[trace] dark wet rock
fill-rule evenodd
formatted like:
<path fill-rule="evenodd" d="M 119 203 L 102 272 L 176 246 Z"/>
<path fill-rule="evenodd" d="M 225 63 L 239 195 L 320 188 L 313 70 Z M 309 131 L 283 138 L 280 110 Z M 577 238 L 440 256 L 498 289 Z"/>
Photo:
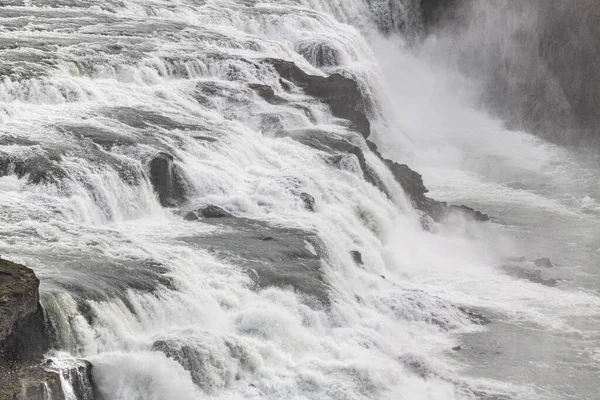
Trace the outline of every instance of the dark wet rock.
<path fill-rule="evenodd" d="M 181 123 L 173 119 L 157 113 L 136 108 L 120 107 L 117 107 L 104 110 L 103 115 L 116 120 L 126 125 L 136 128 L 143 129 L 157 127 L 168 130 L 173 130 L 177 129 L 182 130 L 195 130 L 199 128 L 198 126 L 191 124 Z"/>
<path fill-rule="evenodd" d="M 272 65 L 282 78 L 295 84 L 303 89 L 305 93 L 318 98 L 330 106 L 333 115 L 339 118 L 348 120 L 351 124 L 351 128 L 360 133 L 365 138 L 370 135 L 370 123 L 365 114 L 367 103 L 359 89 L 358 84 L 354 80 L 345 77 L 339 74 L 333 74 L 328 77 L 317 76 L 308 74 L 292 62 L 276 59 L 266 59 L 266 61 Z"/>
<path fill-rule="evenodd" d="M 527 280 L 531 282 L 540 284 L 546 286 L 552 287 L 557 286 L 558 280 L 553 278 L 548 278 L 548 279 L 544 277 L 541 270 L 531 270 L 517 266 L 510 265 L 508 266 L 503 266 L 504 270 L 511 275 L 517 278 Z"/>
<path fill-rule="evenodd" d="M 53 184 L 57 183 L 66 176 L 66 172 L 62 168 L 59 163 L 61 156 L 57 153 L 49 153 L 44 156 L 40 155 L 27 155 L 22 157 L 0 152 L 0 176 L 4 176 L 13 174 L 20 178 L 27 176 L 29 184 Z"/>
<path fill-rule="evenodd" d="M 74 360 L 66 367 L 56 368 L 49 360 L 40 364 L 23 368 L 5 369 L 4 382 L 2 375 L 3 371 L 0 367 L 0 384 L 5 384 L 0 386 L 0 399 L 5 400 L 67 400 L 65 393 L 72 393 L 74 400 L 95 400 L 95 388 L 92 378 L 92 365 L 86 360 Z"/>
<path fill-rule="evenodd" d="M 483 312 L 462 306 L 459 306 L 458 309 L 463 313 L 474 323 L 478 325 L 486 325 L 492 322 L 491 318 L 483 314 Z"/>
<path fill-rule="evenodd" d="M 220 207 L 213 205 L 207 205 L 207 206 L 191 211 L 185 214 L 184 219 L 190 221 L 198 220 L 204 218 L 218 218 L 233 217 L 233 215 L 227 211 Z"/>
<path fill-rule="evenodd" d="M 292 87 L 288 80 L 287 82 L 281 78 L 280 77 L 279 82 L 282 87 L 286 92 L 290 92 L 292 89 Z"/>
<path fill-rule="evenodd" d="M 384 158 L 378 149 L 375 143 L 367 140 L 367 144 L 369 148 L 376 156 L 382 160 L 392 173 L 395 179 L 401 186 L 415 208 L 422 211 L 431 217 L 435 221 L 439 222 L 444 220 L 448 217 L 450 213 L 460 213 L 468 219 L 479 221 L 489 221 L 489 216 L 479 211 L 463 205 L 449 205 L 445 202 L 435 200 L 426 196 L 428 190 L 425 186 L 421 175 L 406 165 Z M 426 220 L 423 225 L 427 225 Z"/>
<path fill-rule="evenodd" d="M 178 362 L 185 370 L 189 371 L 193 382 L 207 393 L 212 393 L 227 387 L 247 373 L 252 373 L 256 367 L 244 346 L 240 346 L 235 340 L 222 335 L 216 337 L 204 332 L 190 332 L 190 337 L 184 332 L 176 338 L 163 338 L 155 342 L 152 347 L 152 351 L 160 351 L 170 358 Z"/>
<path fill-rule="evenodd" d="M 539 258 L 534 261 L 535 266 L 549 268 L 555 267 L 549 258 Z"/>
<path fill-rule="evenodd" d="M 315 198 L 311 195 L 309 193 L 303 192 L 301 194 L 300 192 L 300 197 L 304 204 L 304 207 L 308 210 L 314 212 L 315 210 Z"/>
<path fill-rule="evenodd" d="M 379 188 L 385 192 L 387 190 L 376 173 L 367 163 L 364 153 L 360 147 L 352 143 L 348 139 L 320 130 L 312 130 L 307 129 L 303 130 L 292 131 L 288 132 L 294 139 L 308 146 L 327 152 L 338 155 L 338 157 L 334 157 L 331 161 L 333 165 L 338 166 L 342 165 L 343 156 L 350 155 L 356 157 L 363 174 L 364 179 L 368 182 Z"/>
<path fill-rule="evenodd" d="M 329 42 L 316 42 L 312 40 L 311 41 L 299 44 L 296 51 L 303 56 L 306 60 L 314 66 L 320 68 L 337 66 L 341 64 L 341 52 L 337 49 L 333 48 Z"/>
<path fill-rule="evenodd" d="M 158 196 L 161 205 L 165 207 L 174 207 L 184 202 L 187 190 L 186 189 L 187 185 L 183 176 L 183 172 L 175 165 L 173 157 L 169 154 L 161 152 L 154 157 L 149 163 L 150 181 L 154 189 Z"/>
<path fill-rule="evenodd" d="M 220 232 L 204 236 L 180 238 L 187 243 L 211 251 L 244 269 L 253 281 L 256 288 L 260 290 L 273 286 L 280 287 L 290 287 L 304 296 L 307 300 L 316 299 L 321 304 L 329 304 L 329 293 L 322 267 L 323 245 L 315 233 L 298 229 L 270 225 L 264 222 L 242 218 L 218 218 L 204 221 L 223 228 Z"/>
<path fill-rule="evenodd" d="M 261 97 L 266 101 L 271 104 L 277 105 L 280 104 L 285 104 L 287 101 L 281 97 L 276 95 L 274 91 L 270 86 L 261 84 L 250 84 L 249 87 L 257 93 Z"/>
<path fill-rule="evenodd" d="M 49 331 L 39 299 L 39 281 L 33 271 L 21 265 L 0 259 L 0 399 L 13 400 L 65 400 L 63 385 L 60 374 L 64 377 L 65 382 L 69 384 L 77 400 L 94 400 L 94 391 L 91 374 L 91 363 L 79 360 L 72 368 L 59 370 L 50 361 L 42 362 L 43 355 L 49 348 Z"/>
<path fill-rule="evenodd" d="M 60 372 L 66 382 L 72 390 L 77 400 L 94 400 L 96 397 L 95 393 L 96 391 L 95 385 L 93 381 L 92 371 L 93 367 L 89 361 L 85 360 L 73 360 L 68 368 L 60 370 Z M 51 365 L 46 367 L 54 368 Z"/>
<path fill-rule="evenodd" d="M 462 205 L 451 205 L 447 208 L 451 212 L 458 212 L 469 219 L 475 220 L 476 221 L 485 222 L 490 220 L 490 217 L 488 215 L 474 209 L 470 207 Z"/>
<path fill-rule="evenodd" d="M 151 293 L 160 287 L 174 288 L 172 278 L 168 275 L 169 269 L 165 266 L 152 260 L 115 259 L 99 256 L 93 259 L 73 255 L 66 259 L 51 259 L 52 264 L 61 269 L 70 272 L 59 279 L 48 278 L 48 282 L 54 286 L 65 289 L 75 298 L 82 313 L 87 319 L 92 319 L 95 315 L 87 315 L 90 311 L 88 302 L 99 301 L 107 301 L 118 298 L 126 305 L 130 306 L 127 294 L 129 290 Z M 45 293 L 44 302 L 45 307 L 52 314 L 53 307 L 60 307 L 60 303 L 56 301 L 54 292 Z"/>
<path fill-rule="evenodd" d="M 418 354 L 410 353 L 401 355 L 398 359 L 399 361 L 412 372 L 423 379 L 434 378 L 442 378 L 433 368 L 429 363 L 424 356 Z"/>
<path fill-rule="evenodd" d="M 456 346 L 452 348 L 452 351 L 458 351 L 462 350 L 462 347 L 460 346 Z"/>
<path fill-rule="evenodd" d="M 350 252 L 350 253 L 355 263 L 359 265 L 363 265 L 362 254 L 358 251 L 354 250 Z"/>
<path fill-rule="evenodd" d="M 0 363 L 9 362 L 26 364 L 33 363 L 41 358 L 49 345 L 44 314 L 39 301 L 39 281 L 32 270 L 23 266 L 4 260 L 0 260 Z"/>
<path fill-rule="evenodd" d="M 59 128 L 64 132 L 77 136 L 89 139 L 89 140 L 107 150 L 113 148 L 111 147 L 126 145 L 133 145 L 137 143 L 137 141 L 131 138 L 121 134 L 107 130 L 88 125 L 66 125 Z"/>

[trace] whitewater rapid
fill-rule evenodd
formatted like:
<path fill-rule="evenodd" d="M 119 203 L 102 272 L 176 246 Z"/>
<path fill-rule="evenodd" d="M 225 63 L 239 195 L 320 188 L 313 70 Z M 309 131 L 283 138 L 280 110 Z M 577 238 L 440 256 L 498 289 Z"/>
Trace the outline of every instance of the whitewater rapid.
<path fill-rule="evenodd" d="M 527 252 L 513 240 L 521 226 L 510 218 L 515 202 L 577 219 L 584 211 L 532 189 L 510 188 L 505 180 L 542 179 L 555 175 L 537 167 L 566 159 L 560 150 L 520 132 L 506 132 L 500 123 L 473 109 L 453 89 L 457 82 L 424 63 L 420 55 L 405 49 L 401 38 L 381 39 L 370 16 L 374 8 L 363 1 L 248 2 L 242 1 L 25 1 L 0 2 L 0 153 L 10 160 L 43 160 L 51 178 L 37 185 L 12 173 L 0 178 L 0 253 L 35 270 L 41 281 L 42 302 L 57 332 L 54 359 L 84 358 L 91 362 L 98 393 L 106 399 L 378 399 L 565 398 L 559 389 L 510 377 L 510 358 L 494 372 L 482 367 L 479 359 L 491 359 L 497 351 L 484 336 L 489 329 L 463 310 L 507 323 L 533 323 L 537 329 L 588 335 L 588 350 L 598 344 L 598 324 L 588 331 L 570 318 L 597 319 L 600 303 L 597 291 L 579 286 L 547 287 L 510 276 L 500 269 L 504 258 L 523 255 L 531 259 L 555 254 Z M 322 248 L 306 240 L 299 252 L 322 257 L 321 272 L 328 289 L 329 305 L 289 286 L 257 289 L 248 272 L 221 250 L 219 240 L 234 231 L 232 226 L 184 220 L 177 210 L 162 207 L 148 178 L 147 161 L 160 152 L 168 152 L 185 177 L 189 209 L 213 203 L 241 218 L 316 234 Z M 433 232 L 423 230 L 420 217 L 383 163 L 369 150 L 364 140 L 333 115 L 327 106 L 295 87 L 288 92 L 266 58 L 286 59 L 315 75 L 343 74 L 356 80 L 368 104 L 372 135 L 384 155 L 405 163 L 422 173 L 435 199 L 476 206 L 495 219 L 484 225 L 458 219 Z M 364 179 L 357 159 L 348 156 L 334 168 L 330 155 L 294 140 L 300 130 L 313 130 L 347 139 L 364 151 L 367 162 L 389 189 L 388 196 Z M 269 104 L 247 85 L 268 84 L 286 104 Z M 334 50 L 332 65 L 318 67 L 314 53 L 321 45 Z M 593 209 L 599 193 L 581 193 L 586 210 Z M 308 193 L 315 198 L 315 212 L 308 210 L 298 193 Z M 458 346 L 468 349 L 468 337 L 481 345 L 474 353 L 452 351 Z M 414 2 L 406 1 L 403 16 L 413 18 Z M 590 350 L 590 380 L 599 356 Z M 111 139 L 108 148 L 93 142 L 100 136 Z M 502 167 L 486 168 L 482 160 L 496 160 Z M 360 251 L 363 263 L 357 265 L 350 251 Z M 578 169 L 565 165 L 565 180 Z"/>

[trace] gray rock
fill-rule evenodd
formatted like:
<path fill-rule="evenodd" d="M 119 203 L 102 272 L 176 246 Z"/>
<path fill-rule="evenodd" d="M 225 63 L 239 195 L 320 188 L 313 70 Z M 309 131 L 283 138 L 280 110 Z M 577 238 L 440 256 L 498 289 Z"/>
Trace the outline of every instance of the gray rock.
<path fill-rule="evenodd" d="M 313 196 L 308 193 L 304 192 L 302 192 L 301 194 L 300 192 L 300 197 L 302 200 L 306 209 L 313 212 L 315 211 L 315 199 Z"/>
<path fill-rule="evenodd" d="M 283 104 L 287 103 L 287 101 L 281 97 L 276 95 L 274 91 L 270 86 L 261 84 L 250 84 L 249 87 L 255 91 L 259 96 L 269 103 L 274 105 Z"/>
<path fill-rule="evenodd" d="M 323 245 L 315 233 L 298 229 L 270 225 L 265 222 L 243 218 L 217 218 L 202 221 L 223 228 L 218 232 L 206 236 L 188 237 L 180 238 L 187 243 L 212 252 L 234 264 L 239 265 L 251 278 L 257 291 L 270 287 L 290 287 L 303 296 L 312 305 L 317 306 L 328 305 L 330 301 L 328 286 L 322 269 Z"/>
<path fill-rule="evenodd" d="M 355 263 L 359 265 L 363 265 L 362 255 L 359 251 L 353 250 L 355 251 L 351 251 L 350 253 Z"/>
<path fill-rule="evenodd" d="M 181 169 L 174 164 L 173 156 L 164 152 L 160 152 L 155 157 L 150 160 L 149 165 L 150 181 L 155 192 L 158 196 L 160 203 L 163 207 L 174 207 L 184 202 L 186 196 L 187 186 Z"/>
<path fill-rule="evenodd" d="M 6 260 L 0 260 L 0 363 L 33 363 L 41 358 L 48 348 L 49 344 L 45 321 L 44 313 L 39 302 L 39 281 L 32 270 Z"/>
<path fill-rule="evenodd" d="M 333 115 L 337 117 L 350 121 L 351 128 L 357 131 L 365 138 L 370 135 L 370 123 L 365 114 L 367 101 L 363 97 L 356 82 L 339 74 L 334 74 L 328 77 L 317 76 L 308 74 L 292 62 L 276 59 L 266 59 L 265 61 L 272 65 L 282 78 L 302 88 L 306 94 L 319 98 L 330 107 Z"/>
<path fill-rule="evenodd" d="M 551 268 L 554 267 L 554 266 L 550 259 L 548 258 L 539 258 L 534 261 L 534 264 L 539 267 Z"/>
<path fill-rule="evenodd" d="M 213 205 L 208 205 L 206 206 L 189 212 L 185 214 L 184 219 L 190 221 L 198 220 L 204 218 L 220 218 L 233 217 L 233 215 L 227 211 L 220 207 Z"/>

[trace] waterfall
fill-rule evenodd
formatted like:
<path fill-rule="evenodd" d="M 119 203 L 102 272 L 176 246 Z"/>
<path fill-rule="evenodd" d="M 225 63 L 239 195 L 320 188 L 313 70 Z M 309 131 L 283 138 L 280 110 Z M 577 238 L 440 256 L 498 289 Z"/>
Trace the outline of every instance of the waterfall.
<path fill-rule="evenodd" d="M 570 315 L 588 317 L 600 311 L 600 300 L 593 292 L 560 292 L 565 304 L 555 304 L 558 289 L 515 278 L 498 267 L 517 248 L 498 220 L 482 224 L 451 211 L 440 224 L 418 205 L 408 187 L 422 178 L 407 167 L 421 171 L 436 200 L 475 207 L 493 216 L 503 213 L 488 197 L 510 197 L 485 166 L 489 153 L 509 166 L 531 156 L 527 177 L 537 173 L 536 162 L 546 163 L 560 151 L 521 132 L 506 131 L 500 123 L 474 107 L 454 89 L 470 85 L 462 76 L 443 74 L 414 46 L 426 29 L 417 1 L 336 0 L 258 1 L 219 0 L 141 1 L 7 0 L 0 5 L 0 254 L 35 270 L 41 282 L 41 298 L 53 336 L 53 349 L 46 357 L 60 376 L 64 399 L 338 399 L 534 399 L 540 392 L 527 383 L 465 372 L 467 362 L 456 357 L 465 337 L 483 335 L 491 318 L 534 322 L 542 329 L 562 329 Z M 545 209 L 570 213 L 557 200 L 539 201 Z M 483 128 L 488 136 L 478 139 L 472 132 Z M 398 177 L 409 170 L 409 184 Z M 441 144 L 452 134 L 452 145 Z"/>

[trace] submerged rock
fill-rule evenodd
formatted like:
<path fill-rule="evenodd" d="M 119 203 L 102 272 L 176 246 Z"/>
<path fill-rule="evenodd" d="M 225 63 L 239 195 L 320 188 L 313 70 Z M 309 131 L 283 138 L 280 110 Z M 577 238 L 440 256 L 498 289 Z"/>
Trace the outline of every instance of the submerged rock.
<path fill-rule="evenodd" d="M 227 211 L 220 207 L 213 205 L 208 205 L 206 206 L 189 212 L 185 214 L 184 219 L 190 221 L 198 220 L 202 218 L 218 218 L 233 217 L 233 215 Z"/>
<path fill-rule="evenodd" d="M 337 66 L 341 64 L 342 56 L 341 52 L 339 50 L 332 47 L 331 43 L 325 42 L 317 42 L 313 40 L 297 45 L 297 52 L 303 56 L 306 60 L 314 66 L 320 68 Z"/>
<path fill-rule="evenodd" d="M 315 306 L 314 299 L 321 305 L 328 305 L 330 301 L 328 288 L 322 268 L 322 251 L 324 247 L 315 233 L 298 229 L 270 225 L 265 222 L 243 218 L 218 218 L 204 221 L 225 228 L 207 236 L 187 237 L 180 239 L 191 245 L 211 251 L 243 269 L 253 281 L 255 288 L 259 290 L 271 287 L 290 287 Z"/>
<path fill-rule="evenodd" d="M 160 203 L 163 207 L 173 207 L 179 205 L 185 200 L 186 186 L 182 171 L 175 165 L 173 156 L 164 152 L 160 152 L 149 162 L 150 181 L 155 192 L 158 196 Z"/>
<path fill-rule="evenodd" d="M 503 266 L 504 270 L 511 275 L 517 278 L 527 280 L 534 283 L 540 284 L 546 286 L 552 287 L 557 286 L 558 280 L 553 278 L 545 278 L 543 275 L 541 270 L 532 270 L 512 265 L 507 266 Z"/>
<path fill-rule="evenodd" d="M 539 258 L 534 261 L 534 264 L 539 267 L 551 268 L 554 267 L 554 266 L 550 259 L 548 258 Z"/>
<path fill-rule="evenodd" d="M 248 86 L 252 89 L 261 97 L 266 101 L 271 104 L 277 105 L 278 104 L 285 104 L 287 101 L 283 98 L 275 94 L 274 90 L 270 86 L 261 84 L 251 84 Z"/>
<path fill-rule="evenodd" d="M 311 195 L 309 193 L 303 192 L 301 194 L 300 192 L 300 197 L 304 204 L 304 207 L 308 210 L 314 212 L 315 210 L 315 198 Z"/>
<path fill-rule="evenodd" d="M 22 158 L 13 156 L 12 155 L 0 152 L 0 177 L 13 174 L 20 178 L 28 176 L 28 183 L 33 184 L 56 183 L 67 175 L 59 164 L 60 158 L 60 154 L 48 154 L 44 156 L 40 155 L 28 156 Z"/>
<path fill-rule="evenodd" d="M 363 265 L 362 255 L 359 251 L 353 250 L 355 251 L 351 251 L 350 253 L 355 263 L 359 265 Z"/>
<path fill-rule="evenodd" d="M 292 62 L 278 59 L 266 59 L 266 61 L 272 65 L 282 78 L 293 83 L 302 88 L 305 93 L 318 98 L 330 106 L 333 116 L 348 120 L 351 124 L 351 128 L 357 131 L 365 138 L 370 135 L 370 123 L 365 114 L 367 103 L 359 89 L 358 84 L 354 80 L 345 77 L 339 74 L 333 74 L 328 77 L 313 75 L 308 74 Z"/>

